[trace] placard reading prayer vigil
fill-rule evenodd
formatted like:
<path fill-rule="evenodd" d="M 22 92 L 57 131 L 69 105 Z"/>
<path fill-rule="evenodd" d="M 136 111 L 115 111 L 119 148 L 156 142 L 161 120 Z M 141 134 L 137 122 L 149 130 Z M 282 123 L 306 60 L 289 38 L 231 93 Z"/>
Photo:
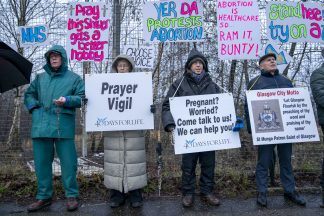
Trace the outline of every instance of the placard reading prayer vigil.
<path fill-rule="evenodd" d="M 135 130 L 154 129 L 153 115 L 150 111 L 150 107 L 153 103 L 152 86 L 152 73 L 144 72 L 137 72 L 135 73 L 117 73 L 85 75 L 85 88 L 86 96 L 88 99 L 86 115 L 86 131 L 102 131 Z"/>
<path fill-rule="evenodd" d="M 324 19 L 324 4 L 309 2 L 295 1 L 297 2 L 278 1 L 274 2 L 268 2 L 266 11 L 267 17 L 267 34 L 269 39 L 278 43 L 299 42 L 305 42 L 324 43 L 324 27 L 323 23 Z"/>
<path fill-rule="evenodd" d="M 163 1 L 149 1 L 144 4 L 143 9 L 143 37 L 145 41 L 150 42 L 154 41 L 161 42 L 176 42 L 183 41 L 181 42 L 190 41 L 190 42 L 197 41 L 202 41 L 204 36 L 203 21 L 203 4 L 202 0 L 167 0 Z"/>
<path fill-rule="evenodd" d="M 153 45 L 149 46 L 143 45 L 138 46 L 134 45 L 126 45 L 124 48 L 124 53 L 127 55 L 131 56 L 134 60 L 136 68 L 153 68 L 153 66 L 155 58 L 155 46 Z"/>
<path fill-rule="evenodd" d="M 18 29 L 20 37 L 19 36 L 20 41 L 20 45 L 21 47 L 40 46 L 47 45 L 49 44 L 48 33 L 48 26 L 46 25 L 38 25 L 34 26 L 19 26 Z"/>
<path fill-rule="evenodd" d="M 320 141 L 319 137 L 308 89 L 306 88 L 281 88 L 279 89 L 256 90 L 248 91 L 246 92 L 249 111 L 253 141 L 253 145 L 279 144 L 282 143 L 294 143 L 303 142 Z"/>
<path fill-rule="evenodd" d="M 261 35 L 260 32 L 260 25 L 258 4 L 256 0 L 218 0 L 217 5 L 217 16 L 218 38 L 218 57 L 223 60 L 240 59 L 257 59 L 260 46 Z"/>
<path fill-rule="evenodd" d="M 175 154 L 181 154 L 225 149 L 238 148 L 241 146 L 239 135 L 239 133 L 232 131 L 236 120 L 236 116 L 232 94 L 225 93 L 227 94 L 215 94 L 170 98 L 170 109 L 176 125 L 174 132 L 175 150 Z"/>
<path fill-rule="evenodd" d="M 70 60 L 81 61 L 93 61 L 100 62 L 107 58 L 108 58 L 108 47 L 109 33 L 110 21 L 109 14 L 110 7 L 108 4 L 97 2 L 71 2 L 68 8 L 68 19 L 67 26 L 68 30 L 67 49 Z"/>

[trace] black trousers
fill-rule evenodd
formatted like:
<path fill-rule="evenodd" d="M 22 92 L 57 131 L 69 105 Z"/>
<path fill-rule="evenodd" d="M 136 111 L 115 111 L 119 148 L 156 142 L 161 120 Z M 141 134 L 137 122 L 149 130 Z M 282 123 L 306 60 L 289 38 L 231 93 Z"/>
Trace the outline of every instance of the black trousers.
<path fill-rule="evenodd" d="M 126 194 L 121 192 L 117 190 L 111 189 L 110 192 L 110 197 L 111 201 L 117 202 L 119 203 L 123 202 L 126 198 Z M 143 200 L 142 195 L 142 191 L 141 189 L 137 189 L 135 190 L 129 191 L 129 198 L 131 202 L 141 202 Z"/>
<path fill-rule="evenodd" d="M 322 160 L 322 172 L 321 176 L 320 183 L 321 186 L 323 191 L 324 191 L 324 157 Z"/>
<path fill-rule="evenodd" d="M 280 176 L 281 182 L 283 187 L 286 192 L 293 192 L 295 189 L 295 182 L 293 174 L 293 171 L 291 163 L 292 147 L 291 142 L 286 144 L 277 144 L 278 155 L 280 168 Z M 273 152 L 276 145 L 274 144 L 267 145 L 258 145 L 258 162 L 256 168 L 256 178 L 257 188 L 259 192 L 267 192 L 268 180 L 268 172 L 270 165 L 273 161 Z"/>
<path fill-rule="evenodd" d="M 324 157 L 322 160 L 322 172 L 320 180 L 320 184 L 323 190 L 324 190 Z M 324 125 L 321 125 L 322 132 L 324 133 Z"/>
<path fill-rule="evenodd" d="M 207 151 L 209 152 L 190 153 L 182 155 L 182 191 L 183 195 L 190 194 L 194 194 L 195 192 L 196 176 L 195 171 L 198 160 L 201 166 L 200 185 L 200 193 L 207 195 L 212 193 L 214 184 L 215 157 L 215 151 Z"/>

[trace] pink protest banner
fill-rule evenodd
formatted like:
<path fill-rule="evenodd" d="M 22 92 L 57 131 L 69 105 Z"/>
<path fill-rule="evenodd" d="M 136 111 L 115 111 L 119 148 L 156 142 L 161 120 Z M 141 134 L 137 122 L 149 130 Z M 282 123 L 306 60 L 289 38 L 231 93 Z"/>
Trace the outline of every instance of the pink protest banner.
<path fill-rule="evenodd" d="M 256 0 L 218 0 L 217 5 L 217 16 L 218 38 L 218 54 L 219 58 L 223 60 L 242 59 L 257 59 L 259 50 L 261 37 L 260 32 L 260 25 L 258 5 Z"/>
<path fill-rule="evenodd" d="M 68 54 L 70 59 L 76 61 L 93 61 L 100 62 L 108 57 L 108 43 L 109 37 L 110 17 L 109 19 L 110 11 L 110 6 L 104 3 L 92 2 L 71 2 L 69 5 L 67 28 L 68 28 L 67 39 L 67 48 Z"/>

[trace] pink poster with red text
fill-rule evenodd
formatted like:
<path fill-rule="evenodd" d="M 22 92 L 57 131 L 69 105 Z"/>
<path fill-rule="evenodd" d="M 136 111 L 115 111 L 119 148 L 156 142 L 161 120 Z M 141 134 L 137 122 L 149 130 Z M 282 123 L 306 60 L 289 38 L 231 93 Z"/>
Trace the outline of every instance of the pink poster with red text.
<path fill-rule="evenodd" d="M 260 46 L 261 37 L 260 32 L 260 22 L 258 5 L 256 0 L 218 0 L 217 5 L 217 17 L 218 39 L 218 56 L 221 60 L 244 59 L 255 59 L 259 58 L 258 54 Z"/>
<path fill-rule="evenodd" d="M 70 60 L 75 61 L 91 61 L 100 62 L 108 58 L 108 44 L 109 38 L 110 16 L 110 6 L 104 3 L 92 2 L 74 2 L 69 4 L 68 10 L 67 33 L 67 50 Z"/>

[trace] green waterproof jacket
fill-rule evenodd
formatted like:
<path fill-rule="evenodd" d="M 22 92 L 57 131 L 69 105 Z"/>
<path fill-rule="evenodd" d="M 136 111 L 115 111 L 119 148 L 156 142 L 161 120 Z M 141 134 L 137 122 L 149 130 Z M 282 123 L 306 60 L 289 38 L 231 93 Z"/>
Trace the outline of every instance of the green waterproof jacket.
<path fill-rule="evenodd" d="M 45 54 L 47 64 L 43 67 L 45 71 L 44 73 L 37 74 L 36 78 L 30 85 L 25 94 L 25 98 L 24 102 L 27 108 L 32 115 L 32 121 L 31 138 L 74 138 L 75 132 L 75 108 L 81 107 L 81 101 L 84 96 L 84 83 L 80 76 L 70 71 L 67 66 L 68 61 L 65 49 L 61 46 L 55 45 L 47 52 Z M 61 53 L 62 59 L 62 66 L 55 72 L 50 65 L 49 56 L 51 52 Z M 62 96 L 67 99 L 63 106 L 58 106 L 54 104 L 53 100 L 60 98 Z"/>
<path fill-rule="evenodd" d="M 315 70 L 312 74 L 310 80 L 310 84 L 312 91 L 313 97 L 316 103 L 317 107 L 318 120 L 320 125 L 324 125 L 324 62 L 321 67 Z"/>

